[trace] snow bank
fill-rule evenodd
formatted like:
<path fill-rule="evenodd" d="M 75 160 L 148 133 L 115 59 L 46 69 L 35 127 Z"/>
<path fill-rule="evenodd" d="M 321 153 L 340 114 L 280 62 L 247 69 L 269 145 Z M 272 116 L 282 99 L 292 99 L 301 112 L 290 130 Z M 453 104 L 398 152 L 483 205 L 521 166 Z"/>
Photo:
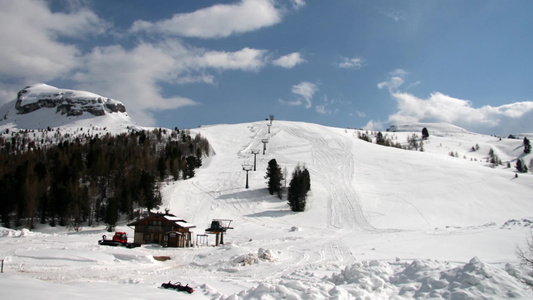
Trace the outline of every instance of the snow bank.
<path fill-rule="evenodd" d="M 42 236 L 46 234 L 44 234 L 36 232 L 33 232 L 25 228 L 24 228 L 20 230 L 14 230 L 2 227 L 0 227 L 0 237 L 21 237 L 38 235 Z"/>
<path fill-rule="evenodd" d="M 409 263 L 405 262 L 397 262 L 391 263 L 374 260 L 357 263 L 347 266 L 340 272 L 323 278 L 317 282 L 304 282 L 297 280 L 281 280 L 276 283 L 263 283 L 255 287 L 230 296 L 224 299 L 375 299 L 410 299 L 414 298 L 461 299 L 491 299 L 514 298 L 527 298 L 533 296 L 531 290 L 516 277 L 520 273 L 513 267 L 509 265 L 504 269 L 489 265 L 474 257 L 467 263 L 463 265 L 429 260 L 415 260 Z"/>

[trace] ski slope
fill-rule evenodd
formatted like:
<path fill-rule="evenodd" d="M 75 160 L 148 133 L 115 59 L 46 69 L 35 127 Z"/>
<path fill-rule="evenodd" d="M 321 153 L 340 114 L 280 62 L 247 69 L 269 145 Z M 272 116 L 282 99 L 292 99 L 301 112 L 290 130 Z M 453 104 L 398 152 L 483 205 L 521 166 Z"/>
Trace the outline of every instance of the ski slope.
<path fill-rule="evenodd" d="M 191 299 L 347 299 L 366 298 L 379 299 L 442 298 L 457 299 L 480 298 L 532 298 L 533 294 L 520 280 L 527 277 L 527 270 L 520 266 L 515 251 L 517 246 L 523 247 L 533 222 L 533 175 L 521 173 L 516 179 L 514 169 L 503 166 L 491 168 L 485 160 L 492 147 L 503 161 L 513 164 L 518 156 L 528 163 L 532 156 L 521 153 L 521 140 L 512 140 L 476 134 L 444 124 L 422 124 L 430 130 L 430 138 L 424 144 L 425 152 L 409 151 L 385 147 L 360 140 L 356 129 L 333 128 L 314 124 L 274 120 L 269 132 L 266 121 L 201 127 L 190 131 L 192 135 L 199 133 L 210 141 L 213 153 L 191 179 L 164 184 L 162 210 L 167 209 L 197 226 L 195 234 L 203 234 L 213 218 L 232 219 L 234 228 L 225 235 L 225 245 L 220 247 L 205 246 L 183 249 L 162 248 L 149 245 L 133 249 L 127 249 L 98 246 L 96 242 L 104 232 L 103 225 L 76 233 L 59 228 L 42 228 L 36 231 L 0 229 L 0 257 L 6 260 L 6 272 L 0 275 L 0 291 L 11 300 L 22 290 L 27 299 L 46 299 L 54 290 L 56 298 L 155 299 L 174 296 L 173 292 L 158 288 L 162 282 L 179 281 L 195 287 L 195 293 L 179 295 Z M 286 201 L 268 194 L 265 176 L 268 161 L 274 158 L 289 177 L 297 164 L 305 165 L 311 175 L 311 191 L 308 195 L 306 212 L 292 213 Z M 386 136 L 403 143 L 414 133 L 420 135 L 421 127 L 413 126 L 397 132 L 387 132 Z M 257 171 L 249 171 L 249 189 L 245 188 L 246 173 L 242 169 L 242 164 L 254 164 L 253 148 L 261 151 L 257 156 Z M 161 263 L 152 257 L 161 255 L 170 256 L 170 260 Z M 118 226 L 117 230 L 133 233 L 131 228 Z M 262 139 L 268 139 L 264 156 Z M 27 284 L 36 287 L 35 291 L 24 289 Z M 451 157 L 448 152 L 457 152 L 459 157 Z M 478 143 L 479 151 L 469 151 Z M 214 236 L 209 236 L 210 245 L 214 244 Z"/>

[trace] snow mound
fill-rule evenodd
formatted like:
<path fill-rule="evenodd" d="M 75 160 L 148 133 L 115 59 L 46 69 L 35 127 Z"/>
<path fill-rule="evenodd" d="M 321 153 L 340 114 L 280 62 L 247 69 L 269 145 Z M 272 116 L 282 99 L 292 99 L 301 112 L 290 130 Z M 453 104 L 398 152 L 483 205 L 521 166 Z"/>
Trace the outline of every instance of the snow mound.
<path fill-rule="evenodd" d="M 243 254 L 236 257 L 231 261 L 236 264 L 240 264 L 245 266 L 249 265 L 253 265 L 259 263 L 259 259 L 256 253 L 248 253 L 247 254 Z"/>
<path fill-rule="evenodd" d="M 20 237 L 33 236 L 38 235 L 43 236 L 46 235 L 41 233 L 35 232 L 33 232 L 25 228 L 24 228 L 20 230 L 15 230 L 2 227 L 0 227 L 0 237 Z"/>
<path fill-rule="evenodd" d="M 273 262 L 273 261 L 277 261 L 277 258 L 273 251 L 269 249 L 265 249 L 261 248 L 258 251 L 258 257 L 263 260 Z"/>
<path fill-rule="evenodd" d="M 378 295 L 385 297 L 429 298 L 464 299 L 523 297 L 527 295 L 531 295 L 529 290 L 517 279 L 504 270 L 488 265 L 474 256 L 467 264 L 453 267 L 448 263 L 444 263 L 428 260 L 415 260 L 411 263 L 397 264 L 385 263 L 376 261 L 354 264 L 345 268 L 341 273 L 332 275 L 330 280 L 337 285 L 345 287 L 353 296 L 363 298 Z"/>
<path fill-rule="evenodd" d="M 240 264 L 245 266 L 249 265 L 253 265 L 258 263 L 261 261 L 265 261 L 272 262 L 277 261 L 277 257 L 276 256 L 272 250 L 268 249 L 259 248 L 257 253 L 250 253 L 239 255 L 233 258 L 232 260 L 234 264 Z"/>
<path fill-rule="evenodd" d="M 533 296 L 530 290 L 515 276 L 520 273 L 513 267 L 508 265 L 503 269 L 489 265 L 474 257 L 467 263 L 463 265 L 455 265 L 451 263 L 428 260 L 415 260 L 409 263 L 394 262 L 390 263 L 374 260 L 357 263 L 348 266 L 339 273 L 324 277 L 320 282 L 307 282 L 296 280 L 281 280 L 277 283 L 263 283 L 255 287 L 231 296 L 225 299 L 391 299 L 433 298 L 440 299 L 490 299 L 513 298 L 525 298 Z"/>

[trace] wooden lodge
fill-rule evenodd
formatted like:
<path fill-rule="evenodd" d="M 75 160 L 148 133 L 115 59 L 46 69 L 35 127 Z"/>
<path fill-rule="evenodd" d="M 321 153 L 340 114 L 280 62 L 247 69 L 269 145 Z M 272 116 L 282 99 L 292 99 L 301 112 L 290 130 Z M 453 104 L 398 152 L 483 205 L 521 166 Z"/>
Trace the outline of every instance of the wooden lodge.
<path fill-rule="evenodd" d="M 134 236 L 134 242 L 141 244 L 159 244 L 165 247 L 189 247 L 193 246 L 192 234 L 190 229 L 197 227 L 195 225 L 188 223 L 184 220 L 166 212 L 167 213 L 150 213 L 149 216 L 126 225 L 135 227 Z"/>

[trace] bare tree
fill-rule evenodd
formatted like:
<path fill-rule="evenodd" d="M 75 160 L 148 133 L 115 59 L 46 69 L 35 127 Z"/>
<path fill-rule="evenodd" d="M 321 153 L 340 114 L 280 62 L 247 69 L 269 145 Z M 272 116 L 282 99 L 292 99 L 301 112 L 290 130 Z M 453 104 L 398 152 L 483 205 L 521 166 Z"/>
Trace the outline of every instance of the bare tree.
<path fill-rule="evenodd" d="M 529 275 L 533 277 L 533 234 L 530 234 L 530 236 L 526 241 L 527 247 L 524 249 L 517 247 L 516 253 L 520 260 L 522 264 L 523 264 L 532 271 L 530 271 Z M 532 286 L 533 286 L 533 280 L 527 278 L 523 278 L 523 280 L 527 285 Z"/>

